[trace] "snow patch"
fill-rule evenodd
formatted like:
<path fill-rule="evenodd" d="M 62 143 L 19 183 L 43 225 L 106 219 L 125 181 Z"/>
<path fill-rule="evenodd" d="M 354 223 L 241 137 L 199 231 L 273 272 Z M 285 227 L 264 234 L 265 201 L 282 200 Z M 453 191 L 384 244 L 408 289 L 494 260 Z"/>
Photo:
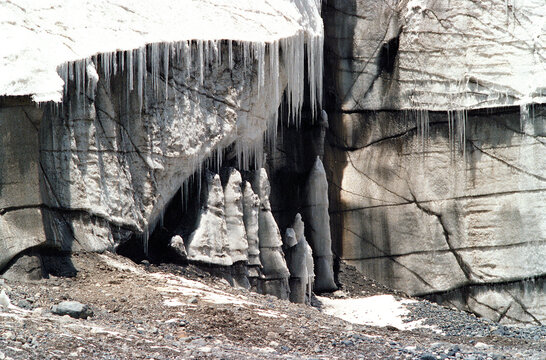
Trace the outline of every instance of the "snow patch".
<path fill-rule="evenodd" d="M 327 314 L 355 324 L 367 325 L 383 327 L 388 326 L 396 327 L 401 330 L 410 330 L 419 327 L 423 327 L 421 321 L 409 322 L 403 322 L 404 317 L 409 314 L 409 310 L 405 306 L 409 304 L 415 303 L 418 301 L 408 299 L 398 300 L 391 295 L 378 295 L 373 297 L 342 299 L 332 299 L 324 297 L 317 297 L 323 305 L 322 311 Z"/>

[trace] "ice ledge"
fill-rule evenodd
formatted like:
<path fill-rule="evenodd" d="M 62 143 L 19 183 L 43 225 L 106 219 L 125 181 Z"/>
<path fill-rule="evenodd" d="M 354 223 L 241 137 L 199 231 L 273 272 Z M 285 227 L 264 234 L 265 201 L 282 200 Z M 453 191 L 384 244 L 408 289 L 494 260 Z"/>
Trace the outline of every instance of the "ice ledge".
<path fill-rule="evenodd" d="M 80 0 L 65 1 L 61 0 L 34 1 L 29 0 L 16 0 L 0 4 L 0 33 L 4 34 L 0 53 L 0 96 L 32 95 L 34 102 L 61 101 L 63 93 L 63 81 L 57 72 L 57 68 L 68 63 L 84 60 L 100 54 L 146 48 L 146 44 L 178 42 L 196 40 L 208 42 L 212 41 L 229 40 L 245 43 L 265 45 L 289 39 L 297 39 L 298 48 L 285 49 L 303 54 L 304 42 L 308 44 L 308 55 L 313 55 L 308 67 L 315 76 L 311 81 L 317 99 L 321 98 L 322 78 L 322 47 L 323 31 L 319 0 L 277 0 L 273 3 L 266 0 L 158 0 L 154 2 L 139 0 L 129 2 L 118 0 L 98 0 L 91 2 Z"/>

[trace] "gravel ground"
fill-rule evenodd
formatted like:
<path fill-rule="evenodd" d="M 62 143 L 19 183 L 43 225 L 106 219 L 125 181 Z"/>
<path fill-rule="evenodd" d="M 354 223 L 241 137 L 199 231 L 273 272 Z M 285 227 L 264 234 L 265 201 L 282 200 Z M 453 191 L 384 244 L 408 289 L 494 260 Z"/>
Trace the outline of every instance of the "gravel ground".
<path fill-rule="evenodd" d="M 422 301 L 408 305 L 409 311 L 406 321 L 422 320 L 423 327 L 404 332 L 392 326 L 380 327 L 353 324 L 325 314 L 320 309 L 320 302 L 315 300 L 315 306 L 300 305 L 232 288 L 223 280 L 213 277 L 193 266 L 155 265 L 134 264 L 130 260 L 111 254 L 75 254 L 72 260 L 79 273 L 73 278 L 51 278 L 29 283 L 0 281 L 0 287 L 6 291 L 13 305 L 8 309 L 0 309 L 0 359 L 287 359 L 501 359 L 505 358 L 546 359 L 544 327 L 522 328 L 499 326 L 463 313 Z M 403 299 L 405 295 L 385 288 L 361 276 L 352 268 L 342 265 L 340 280 L 347 284 L 338 292 L 328 296 L 349 298 L 387 294 Z M 86 320 L 51 314 L 51 308 L 64 300 L 78 301 L 89 306 L 95 315 Z"/>

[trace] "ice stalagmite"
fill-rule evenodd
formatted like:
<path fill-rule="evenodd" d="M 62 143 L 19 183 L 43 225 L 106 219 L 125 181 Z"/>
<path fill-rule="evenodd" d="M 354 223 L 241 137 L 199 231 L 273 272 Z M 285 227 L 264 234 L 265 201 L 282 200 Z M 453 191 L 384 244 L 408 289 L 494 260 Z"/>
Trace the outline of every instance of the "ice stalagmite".
<path fill-rule="evenodd" d="M 178 261 L 186 261 L 187 259 L 187 254 L 183 239 L 180 235 L 176 235 L 171 238 L 171 239 L 169 243 L 169 248 L 172 249 Z"/>
<path fill-rule="evenodd" d="M 243 190 L 243 218 L 247 236 L 248 246 L 248 277 L 252 288 L 256 291 L 258 291 L 258 281 L 261 276 L 261 270 L 262 266 L 260 260 L 259 237 L 259 215 L 260 201 L 258 196 L 253 191 L 249 182 L 245 182 Z"/>
<path fill-rule="evenodd" d="M 232 167 L 229 171 L 228 180 L 224 188 L 225 208 L 225 218 L 227 229 L 228 251 L 230 257 L 233 263 L 232 276 L 234 285 L 243 288 L 250 289 L 251 285 L 247 277 L 248 275 L 247 263 L 248 257 L 248 244 L 246 231 L 243 219 L 243 196 L 241 188 L 242 179 L 240 173 Z"/>
<path fill-rule="evenodd" d="M 259 229 L 258 233 L 259 239 L 260 259 L 263 266 L 263 272 L 265 280 L 264 287 L 264 292 L 278 297 L 282 299 L 288 299 L 289 295 L 289 286 L 288 279 L 290 274 L 281 248 L 282 242 L 280 231 L 271 211 L 271 207 L 269 199 L 270 191 L 270 185 L 265 168 L 261 168 L 255 173 L 253 181 L 253 186 L 259 196 L 260 202 L 260 209 L 258 218 L 259 222 Z"/>
<path fill-rule="evenodd" d="M 233 262 L 246 261 L 248 260 L 248 244 L 246 231 L 244 222 L 243 221 L 243 196 L 241 188 L 242 179 L 240 173 L 234 169 L 230 169 L 227 183 L 224 189 L 225 207 L 225 218 L 227 229 L 228 247 L 230 256 Z"/>
<path fill-rule="evenodd" d="M 297 303 L 309 303 L 311 298 L 312 285 L 314 278 L 312 253 L 311 249 L 306 240 L 304 234 L 304 224 L 299 213 L 298 213 L 295 218 L 292 228 L 288 228 L 286 232 L 285 244 L 288 248 L 286 254 L 287 263 L 290 271 L 290 301 Z"/>
<path fill-rule="evenodd" d="M 228 251 L 228 235 L 224 207 L 224 195 L 221 184 L 219 175 L 207 171 L 205 175 L 205 183 L 202 192 L 204 196 L 196 230 L 190 236 L 188 243 L 187 251 L 189 260 L 218 265 L 229 266 L 233 263 Z"/>
<path fill-rule="evenodd" d="M 331 243 L 330 220 L 328 210 L 329 205 L 328 196 L 328 186 L 326 174 L 321 160 L 318 156 L 309 175 L 308 181 L 306 185 L 306 205 L 305 219 L 310 229 L 309 234 L 315 260 L 315 271 L 316 275 L 314 287 L 316 291 L 332 291 L 337 289 L 334 279 L 333 264 L 333 254 L 331 248 Z"/>

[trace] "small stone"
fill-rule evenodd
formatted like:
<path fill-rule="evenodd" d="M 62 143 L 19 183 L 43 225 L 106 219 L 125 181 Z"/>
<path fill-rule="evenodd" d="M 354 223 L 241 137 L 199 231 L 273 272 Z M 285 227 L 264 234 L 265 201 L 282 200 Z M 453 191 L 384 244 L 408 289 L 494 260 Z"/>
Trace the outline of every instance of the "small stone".
<path fill-rule="evenodd" d="M 86 319 L 91 316 L 93 316 L 93 312 L 88 306 L 75 301 L 64 301 L 56 305 L 54 305 L 51 310 L 54 314 L 63 316 L 64 315 L 68 315 L 73 318 Z"/>
<path fill-rule="evenodd" d="M 425 353 L 423 354 L 418 358 L 421 360 L 437 360 L 435 356 L 433 354 L 429 353 Z"/>
<path fill-rule="evenodd" d="M 17 306 L 20 308 L 26 309 L 30 309 L 32 308 L 32 304 L 28 301 L 24 299 L 19 301 L 18 300 Z"/>
<path fill-rule="evenodd" d="M 197 304 L 199 299 L 198 298 L 194 296 L 195 297 L 190 298 L 188 301 L 189 304 Z"/>
<path fill-rule="evenodd" d="M 271 341 L 269 344 L 269 346 L 274 347 L 280 346 L 279 345 L 279 343 L 275 341 Z"/>
<path fill-rule="evenodd" d="M 475 348 L 484 349 L 488 348 L 491 346 L 489 345 L 481 342 L 477 342 L 474 346 Z"/>
<path fill-rule="evenodd" d="M 3 337 L 7 340 L 14 340 L 16 339 L 16 335 L 11 331 L 6 331 L 5 333 L 4 331 Z"/>
<path fill-rule="evenodd" d="M 460 353 L 460 347 L 457 345 L 454 346 L 450 349 L 449 350 L 447 353 L 448 356 L 452 356 L 452 357 L 456 355 L 459 351 Z"/>

